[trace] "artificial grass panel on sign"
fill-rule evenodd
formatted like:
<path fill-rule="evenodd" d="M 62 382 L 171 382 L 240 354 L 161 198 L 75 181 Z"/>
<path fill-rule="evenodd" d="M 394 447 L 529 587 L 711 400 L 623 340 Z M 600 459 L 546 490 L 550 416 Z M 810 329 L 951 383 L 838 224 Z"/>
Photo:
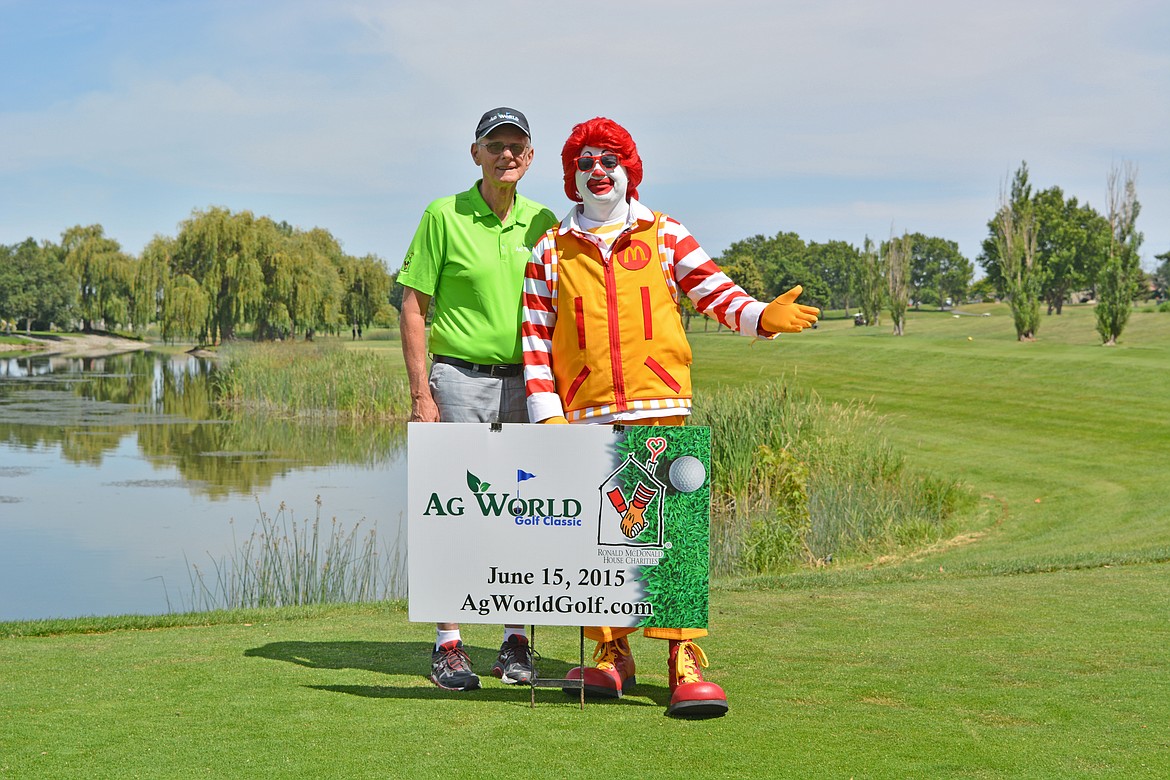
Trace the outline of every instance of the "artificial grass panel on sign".
<path fill-rule="evenodd" d="M 667 488 L 661 499 L 664 525 L 664 544 L 662 556 L 656 565 L 641 565 L 639 575 L 644 584 L 648 598 L 654 607 L 654 615 L 641 620 L 640 627 L 706 628 L 708 623 L 710 481 L 710 428 L 695 426 L 631 426 L 618 446 L 619 456 L 639 459 L 650 452 L 646 445 L 649 439 L 660 437 L 666 440 L 667 447 L 655 464 L 655 475 Z M 699 488 L 690 492 L 682 492 L 673 486 L 669 477 L 670 464 L 684 456 L 694 457 L 702 463 L 706 477 Z M 625 488 L 632 492 L 636 484 L 625 484 Z"/>

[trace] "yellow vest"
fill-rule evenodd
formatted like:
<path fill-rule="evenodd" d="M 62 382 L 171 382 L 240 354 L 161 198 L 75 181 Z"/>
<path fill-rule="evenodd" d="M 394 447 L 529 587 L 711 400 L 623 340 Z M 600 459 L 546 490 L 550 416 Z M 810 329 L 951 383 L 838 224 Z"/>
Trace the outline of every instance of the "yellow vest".
<path fill-rule="evenodd" d="M 552 336 L 551 361 L 556 387 L 569 420 L 605 413 L 617 413 L 634 409 L 689 408 L 692 392 L 689 368 L 693 358 L 683 328 L 673 284 L 668 281 L 660 244 L 660 231 L 663 215 L 655 212 L 653 222 L 640 222 L 617 238 L 609 258 L 603 258 L 600 247 L 572 231 L 555 236 L 559 255 L 556 286 L 557 322 Z"/>

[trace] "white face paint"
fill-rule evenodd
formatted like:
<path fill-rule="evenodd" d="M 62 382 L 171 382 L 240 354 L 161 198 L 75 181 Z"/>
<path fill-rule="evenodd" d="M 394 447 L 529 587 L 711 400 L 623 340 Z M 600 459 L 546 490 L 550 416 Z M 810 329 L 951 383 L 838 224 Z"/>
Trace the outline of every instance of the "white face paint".
<path fill-rule="evenodd" d="M 591 171 L 575 171 L 575 181 L 578 192 L 582 198 L 584 214 L 587 218 L 599 222 L 609 222 L 626 219 L 629 211 L 629 206 L 626 196 L 628 188 L 628 178 L 625 168 L 620 164 L 610 172 L 605 169 L 596 161 Z M 582 149 L 579 156 L 598 156 L 611 151 L 599 147 L 587 146 Z"/>

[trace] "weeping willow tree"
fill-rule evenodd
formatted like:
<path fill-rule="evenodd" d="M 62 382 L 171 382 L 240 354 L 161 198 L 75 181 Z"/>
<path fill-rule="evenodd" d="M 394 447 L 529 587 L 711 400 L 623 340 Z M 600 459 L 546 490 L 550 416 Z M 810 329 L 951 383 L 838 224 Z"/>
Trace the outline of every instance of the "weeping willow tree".
<path fill-rule="evenodd" d="M 1037 250 L 1037 227 L 1027 177 L 1027 169 L 1022 165 L 1013 182 L 1010 196 L 1001 192 L 999 209 L 992 223 L 999 260 L 1003 285 L 1012 313 L 1018 341 L 1035 341 L 1040 316 L 1041 284 L 1040 274 L 1036 264 Z"/>
<path fill-rule="evenodd" d="M 1137 296 L 1142 275 L 1140 264 L 1139 249 L 1144 236 L 1136 230 L 1136 220 L 1141 208 L 1136 196 L 1136 167 L 1127 162 L 1124 168 L 1124 183 L 1120 182 L 1123 174 L 1116 166 L 1111 170 L 1107 183 L 1107 191 L 1110 231 L 1110 245 L 1108 259 L 1099 273 L 1097 286 L 1098 302 L 1095 308 L 1097 330 L 1106 346 L 1115 345 L 1128 321 L 1133 301 Z"/>
<path fill-rule="evenodd" d="M 899 239 L 891 238 L 886 245 L 884 264 L 886 268 L 888 285 L 888 298 L 894 334 L 900 336 L 904 334 L 906 312 L 909 304 L 909 287 L 912 253 L 912 240 L 909 233 L 905 233 Z"/>
<path fill-rule="evenodd" d="M 160 317 L 161 331 L 164 341 L 170 343 L 181 340 L 198 340 L 206 337 L 211 303 L 206 292 L 199 283 L 189 275 L 180 273 L 169 277 L 166 283 Z"/>
<path fill-rule="evenodd" d="M 78 289 L 77 304 L 84 331 L 91 331 L 98 325 L 111 329 L 129 321 L 131 287 L 134 274 L 134 260 L 121 250 L 120 243 L 106 236 L 100 223 L 88 226 L 78 225 L 68 229 L 62 235 L 62 247 L 65 265 L 76 281 Z"/>
<path fill-rule="evenodd" d="M 163 323 L 165 302 L 171 279 L 171 260 L 174 250 L 174 240 L 160 235 L 155 235 L 143 250 L 136 264 L 131 310 L 132 320 L 137 326 L 142 327 L 154 322 Z"/>
<path fill-rule="evenodd" d="M 191 217 L 182 223 L 174 245 L 172 273 L 176 276 L 186 275 L 200 286 L 206 305 L 206 319 L 200 337 L 207 343 L 217 343 L 234 339 L 237 326 L 253 320 L 264 291 L 264 283 L 261 259 L 267 250 L 251 212 L 245 211 L 235 214 L 223 207 L 213 207 L 205 211 L 195 210 Z"/>

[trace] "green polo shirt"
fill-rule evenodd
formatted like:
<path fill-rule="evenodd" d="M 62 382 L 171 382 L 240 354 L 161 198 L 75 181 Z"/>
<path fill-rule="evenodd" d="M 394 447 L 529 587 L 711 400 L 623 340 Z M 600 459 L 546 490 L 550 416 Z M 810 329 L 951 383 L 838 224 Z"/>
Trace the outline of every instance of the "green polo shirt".
<path fill-rule="evenodd" d="M 435 309 L 429 337 L 429 352 L 482 364 L 518 364 L 523 361 L 520 339 L 521 299 L 525 267 L 533 246 L 546 231 L 559 222 L 551 210 L 518 194 L 508 219 L 502 223 L 483 200 L 478 181 L 468 191 L 434 201 L 426 209 L 402 265 L 397 282 L 433 297 Z"/>

